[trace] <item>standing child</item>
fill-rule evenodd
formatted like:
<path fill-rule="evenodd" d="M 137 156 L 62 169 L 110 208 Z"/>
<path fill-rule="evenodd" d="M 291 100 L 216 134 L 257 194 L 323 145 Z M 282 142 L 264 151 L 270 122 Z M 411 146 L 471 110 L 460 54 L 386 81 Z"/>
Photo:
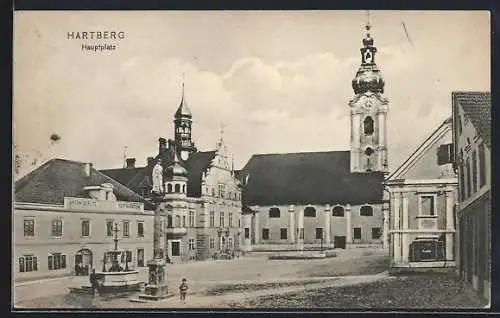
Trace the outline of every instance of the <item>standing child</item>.
<path fill-rule="evenodd" d="M 182 280 L 182 282 L 179 287 L 180 293 L 180 300 L 184 302 L 185 303 L 186 296 L 188 288 L 187 281 L 184 277 Z"/>

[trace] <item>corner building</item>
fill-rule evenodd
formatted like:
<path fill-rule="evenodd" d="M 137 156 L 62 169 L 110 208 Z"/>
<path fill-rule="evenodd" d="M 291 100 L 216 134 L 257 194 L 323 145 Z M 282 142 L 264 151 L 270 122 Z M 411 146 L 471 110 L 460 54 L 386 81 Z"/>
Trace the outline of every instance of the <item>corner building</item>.
<path fill-rule="evenodd" d="M 202 260 L 236 254 L 242 250 L 243 241 L 241 223 L 241 184 L 235 177 L 233 166 L 223 138 L 223 130 L 214 150 L 198 151 L 192 139 L 192 129 L 193 117 L 186 101 L 183 84 L 181 101 L 174 116 L 174 139 L 159 138 L 158 153 L 153 157 L 148 157 L 146 167 L 135 167 L 135 158 L 127 158 L 126 168 L 101 170 L 105 174 L 147 198 L 151 197 L 152 181 L 152 170 L 157 161 L 161 161 L 164 172 L 164 188 L 166 201 L 162 207 L 166 216 L 160 233 L 165 241 L 167 259 L 175 264 L 194 260 Z"/>
<path fill-rule="evenodd" d="M 355 95 L 349 103 L 350 111 L 350 150 L 344 151 L 288 153 L 284 154 L 259 154 L 252 157 L 243 169 L 236 172 L 243 185 L 243 225 L 246 246 L 259 245 L 264 249 L 266 245 L 279 244 L 292 244 L 300 248 L 305 244 L 323 244 L 327 246 L 344 248 L 351 245 L 372 244 L 380 244 L 387 248 L 388 216 L 388 204 L 384 205 L 383 182 L 388 170 L 387 141 L 387 129 L 388 100 L 384 95 L 384 81 L 375 60 L 377 51 L 370 33 L 371 25 L 366 25 L 367 33 L 361 49 L 361 65 L 351 83 Z"/>

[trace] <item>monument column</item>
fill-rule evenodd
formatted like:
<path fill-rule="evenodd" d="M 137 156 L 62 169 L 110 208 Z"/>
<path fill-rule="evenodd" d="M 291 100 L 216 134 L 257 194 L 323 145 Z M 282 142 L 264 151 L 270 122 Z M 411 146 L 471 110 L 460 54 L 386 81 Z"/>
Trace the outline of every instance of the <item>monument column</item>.
<path fill-rule="evenodd" d="M 398 263 L 401 262 L 401 258 L 400 231 L 399 233 L 400 227 L 400 198 L 401 194 L 398 192 L 394 192 L 396 193 L 392 193 L 393 202 L 392 206 L 394 219 L 393 228 L 393 250 L 394 248 L 393 255 L 393 260 Z"/>
<path fill-rule="evenodd" d="M 330 206 L 327 204 L 324 209 L 324 244 L 325 244 L 329 245 L 331 241 L 330 232 L 331 212 Z"/>
<path fill-rule="evenodd" d="M 292 245 L 295 241 L 295 209 L 293 205 L 291 205 L 288 210 L 289 214 L 289 240 Z"/>
<path fill-rule="evenodd" d="M 352 238 L 352 229 L 351 210 L 352 208 L 350 204 L 347 204 L 345 209 L 346 227 L 346 248 L 351 245 L 353 241 Z"/>
<path fill-rule="evenodd" d="M 402 227 L 404 231 L 408 230 L 409 228 L 408 202 L 409 202 L 408 196 L 408 192 L 403 192 L 402 195 L 402 204 L 403 202 L 402 211 Z M 402 234 L 402 261 L 405 262 L 409 262 L 409 236 L 408 232 L 406 232 Z"/>
<path fill-rule="evenodd" d="M 446 201 L 446 230 L 451 231 L 455 231 L 454 216 L 454 191 L 445 191 Z M 446 251 L 446 260 L 454 260 L 454 233 L 446 233 L 445 237 Z"/>

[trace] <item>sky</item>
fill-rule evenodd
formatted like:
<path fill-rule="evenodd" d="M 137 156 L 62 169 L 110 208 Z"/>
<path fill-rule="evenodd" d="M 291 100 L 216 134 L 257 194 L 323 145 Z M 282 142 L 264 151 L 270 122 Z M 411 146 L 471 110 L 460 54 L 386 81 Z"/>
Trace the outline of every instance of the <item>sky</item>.
<path fill-rule="evenodd" d="M 224 137 L 237 169 L 242 168 L 253 154 L 316 151 L 349 150 L 349 102 L 354 95 L 351 83 L 361 62 L 360 50 L 368 16 L 366 11 L 255 11 L 168 12 L 162 11 L 84 12 L 16 11 L 14 17 L 13 72 L 13 141 L 16 150 L 30 160 L 37 157 L 37 165 L 24 164 L 22 170 L 27 171 L 53 157 L 92 163 L 99 169 L 123 167 L 124 146 L 128 157 L 135 157 L 137 166 L 145 165 L 147 157 L 157 155 L 159 137 L 173 138 L 173 116 L 180 102 L 183 77 L 187 103 L 193 115 L 193 138 L 199 151 L 214 149 L 224 123 Z M 451 91 L 490 91 L 490 19 L 488 11 L 372 11 L 369 15 L 372 36 L 378 51 L 376 59 L 385 81 L 385 95 L 390 101 L 387 125 L 389 170 L 394 171 L 451 113 Z M 101 31 L 125 32 L 125 39 L 91 40 L 67 39 L 68 32 Z M 82 45 L 115 44 L 115 50 L 98 52 L 82 50 Z M 53 133 L 62 137 L 56 144 L 49 141 Z"/>

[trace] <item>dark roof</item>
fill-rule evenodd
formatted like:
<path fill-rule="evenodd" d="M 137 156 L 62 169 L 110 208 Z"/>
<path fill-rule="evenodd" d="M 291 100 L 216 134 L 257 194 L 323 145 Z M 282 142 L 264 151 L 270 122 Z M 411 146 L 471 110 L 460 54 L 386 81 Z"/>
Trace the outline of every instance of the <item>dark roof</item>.
<path fill-rule="evenodd" d="M 180 164 L 188 171 L 187 194 L 190 197 L 201 197 L 201 181 L 203 172 L 210 167 L 212 161 L 215 157 L 217 151 L 213 151 L 197 152 L 191 154 L 187 161 L 180 160 Z M 130 168 L 125 168 L 101 170 L 101 172 L 120 181 L 122 183 L 134 191 L 140 193 L 142 189 L 150 189 L 152 186 L 151 176 L 153 167 Z M 172 164 L 174 156 L 173 148 L 161 152 L 163 154 L 155 156 L 155 162 L 158 158 L 162 158 L 162 166 L 165 168 Z"/>
<path fill-rule="evenodd" d="M 485 141 L 488 146 L 491 146 L 491 92 L 453 92 L 452 94 L 454 102 L 461 105 L 466 117 L 472 122 L 478 133 Z"/>
<path fill-rule="evenodd" d="M 250 205 L 317 204 L 346 204 L 381 203 L 383 194 L 383 186 L 384 176 L 383 172 L 355 173 L 350 173 L 350 151 L 333 151 L 331 152 L 313 152 L 278 154 L 262 154 L 253 156 L 239 174 L 243 178 L 249 176 L 243 192 L 243 204 Z"/>
<path fill-rule="evenodd" d="M 176 120 L 178 118 L 182 118 L 186 117 L 188 118 L 192 118 L 192 115 L 190 110 L 189 109 L 185 100 L 184 93 L 183 93 L 181 101 L 179 106 L 174 116 L 175 116 Z"/>
<path fill-rule="evenodd" d="M 91 172 L 89 178 L 85 174 L 84 167 L 86 163 L 79 162 L 61 159 L 52 159 L 19 180 L 15 184 L 15 201 L 19 202 L 49 204 L 64 204 L 64 197 L 73 197 L 88 198 L 87 194 L 84 190 L 84 186 L 98 186 L 104 183 L 111 183 L 114 187 L 114 193 L 119 201 L 123 201 L 140 202 L 144 203 L 146 209 L 153 209 L 154 207 L 142 197 L 130 189 L 115 180 L 91 167 Z"/>

